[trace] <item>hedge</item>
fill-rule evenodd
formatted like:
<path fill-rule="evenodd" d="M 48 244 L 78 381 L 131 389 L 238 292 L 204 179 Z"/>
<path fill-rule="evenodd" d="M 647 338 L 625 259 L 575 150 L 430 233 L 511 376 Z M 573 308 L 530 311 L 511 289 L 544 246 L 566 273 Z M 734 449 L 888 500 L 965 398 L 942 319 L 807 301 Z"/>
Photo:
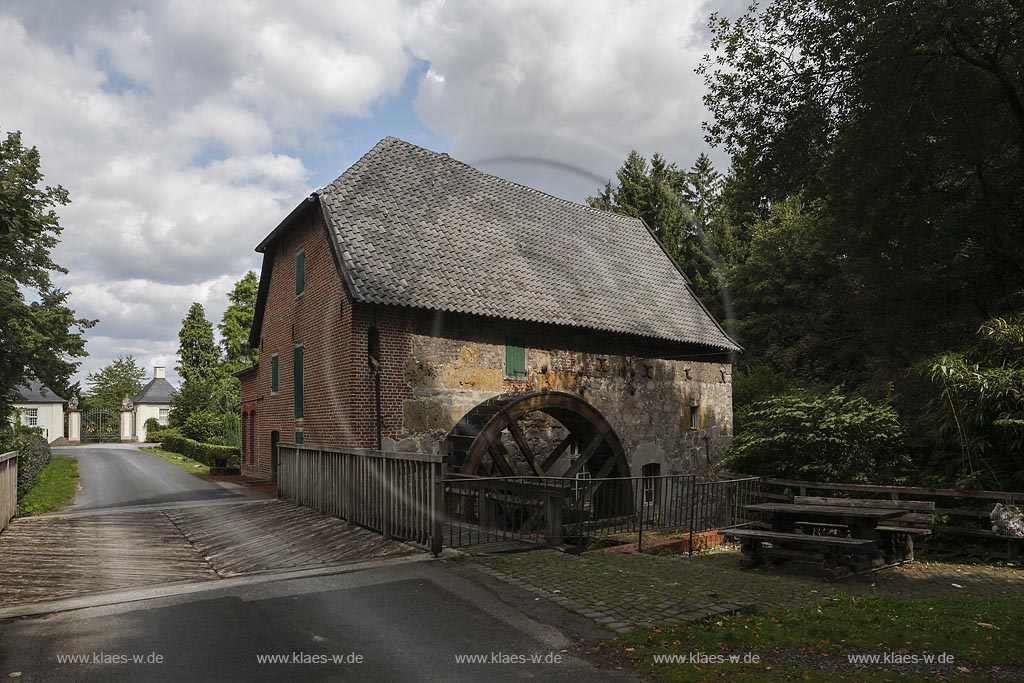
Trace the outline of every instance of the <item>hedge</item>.
<path fill-rule="evenodd" d="M 160 428 L 151 430 L 147 428 L 147 433 L 146 438 L 147 442 L 158 443 L 163 441 L 168 438 L 181 436 L 180 430 L 176 428 L 167 426 L 159 426 Z"/>
<path fill-rule="evenodd" d="M 203 443 L 175 434 L 165 434 L 161 446 L 165 450 L 177 453 L 208 466 L 214 466 L 216 458 L 228 459 L 230 466 L 237 465 L 240 452 L 238 448 Z"/>
<path fill-rule="evenodd" d="M 42 471 L 51 459 L 51 450 L 45 438 L 38 434 L 20 434 L 18 438 L 20 444 L 16 447 L 20 454 L 18 465 L 18 496 L 24 496 L 37 482 Z"/>

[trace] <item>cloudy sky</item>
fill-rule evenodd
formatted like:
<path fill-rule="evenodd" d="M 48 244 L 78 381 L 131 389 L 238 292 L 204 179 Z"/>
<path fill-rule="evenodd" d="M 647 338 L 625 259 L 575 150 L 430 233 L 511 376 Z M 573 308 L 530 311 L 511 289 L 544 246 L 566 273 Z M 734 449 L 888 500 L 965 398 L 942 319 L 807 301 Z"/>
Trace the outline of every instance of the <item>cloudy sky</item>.
<path fill-rule="evenodd" d="M 713 9 L 735 16 L 744 0 L 512 2 L 245 0 L 134 0 L 5 0 L 0 6 L 0 131 L 22 130 L 25 143 L 39 147 L 48 182 L 68 188 L 73 203 L 62 210 L 63 239 L 55 258 L 71 272 L 59 280 L 79 315 L 101 320 L 87 335 L 89 354 L 80 377 L 122 354 L 133 354 L 143 365 L 166 364 L 172 381 L 179 324 L 192 301 L 202 302 L 214 324 L 220 319 L 230 287 L 248 270 L 260 267 L 253 247 L 311 190 L 329 183 L 384 136 L 393 135 L 487 170 L 581 203 L 608 179 L 633 147 L 646 155 L 658 151 L 685 166 L 706 150 L 701 129 L 703 84 L 693 71 L 707 47 L 706 17 Z"/>

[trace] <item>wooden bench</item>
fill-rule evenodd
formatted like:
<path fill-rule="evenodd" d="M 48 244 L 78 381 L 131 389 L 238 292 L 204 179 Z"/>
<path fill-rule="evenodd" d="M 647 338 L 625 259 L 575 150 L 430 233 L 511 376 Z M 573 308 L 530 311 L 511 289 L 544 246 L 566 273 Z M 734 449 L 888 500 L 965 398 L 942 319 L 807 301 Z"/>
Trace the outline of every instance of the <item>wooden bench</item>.
<path fill-rule="evenodd" d="M 724 537 L 740 540 L 743 553 L 748 559 L 744 566 L 749 567 L 756 566 L 766 560 L 776 563 L 788 560 L 821 561 L 834 566 L 844 565 L 854 569 L 863 568 L 867 557 L 877 552 L 876 544 L 873 540 L 782 532 L 759 529 L 730 529 L 721 531 Z M 765 542 L 770 543 L 772 547 L 764 547 Z"/>
<path fill-rule="evenodd" d="M 848 507 L 905 510 L 904 514 L 885 521 L 875 528 L 879 534 L 879 543 L 888 563 L 914 560 L 914 537 L 930 534 L 934 521 L 935 503 L 930 501 L 861 499 L 797 496 L 793 502 L 797 504 L 844 506 Z"/>

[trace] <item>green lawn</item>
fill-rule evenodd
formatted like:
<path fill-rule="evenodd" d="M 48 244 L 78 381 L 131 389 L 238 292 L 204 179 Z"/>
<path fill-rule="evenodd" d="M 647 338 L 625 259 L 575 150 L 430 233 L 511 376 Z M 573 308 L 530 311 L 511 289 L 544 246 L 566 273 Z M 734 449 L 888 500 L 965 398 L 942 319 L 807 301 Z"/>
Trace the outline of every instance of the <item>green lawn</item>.
<path fill-rule="evenodd" d="M 192 473 L 198 473 L 209 474 L 209 467 L 177 453 L 166 451 L 157 447 L 140 447 L 140 450 L 153 454 Z"/>
<path fill-rule="evenodd" d="M 1024 613 L 1024 597 L 975 599 L 961 597 L 902 600 L 878 596 L 855 598 L 835 598 L 815 607 L 715 618 L 700 624 L 641 630 L 623 636 L 604 646 L 614 657 L 630 659 L 639 669 L 663 681 L 686 682 L 725 680 L 741 683 L 772 683 L 776 681 L 879 681 L 980 680 L 977 667 L 1021 666 L 1024 662 L 1024 631 L 1020 627 L 1020 614 Z M 946 677 L 924 673 L 904 674 L 875 670 L 854 670 L 847 662 L 847 654 L 887 652 L 921 655 L 929 653 L 954 655 L 955 661 Z M 759 664 L 729 663 L 665 663 L 655 661 L 655 655 L 688 655 L 693 652 L 708 655 L 759 655 Z M 824 663 L 825 670 L 807 665 L 811 661 Z"/>
<path fill-rule="evenodd" d="M 19 502 L 18 515 L 27 515 L 47 513 L 58 509 L 74 496 L 78 488 L 79 474 L 75 458 L 69 456 L 53 455 L 50 461 L 42 471 L 38 480 L 35 485 Z"/>

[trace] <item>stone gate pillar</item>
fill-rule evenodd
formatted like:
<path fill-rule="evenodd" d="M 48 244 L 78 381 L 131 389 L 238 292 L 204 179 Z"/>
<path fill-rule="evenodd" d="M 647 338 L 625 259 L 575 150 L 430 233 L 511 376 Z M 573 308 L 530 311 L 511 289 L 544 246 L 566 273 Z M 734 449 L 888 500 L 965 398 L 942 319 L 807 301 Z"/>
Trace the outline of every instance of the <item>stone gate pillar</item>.
<path fill-rule="evenodd" d="M 68 433 L 67 437 L 69 442 L 74 443 L 79 443 L 81 440 L 81 411 L 74 409 L 69 409 L 67 413 L 68 425 Z"/>
<path fill-rule="evenodd" d="M 126 442 L 135 441 L 134 428 L 134 407 L 130 399 L 126 397 L 123 401 L 120 413 L 120 442 Z"/>

